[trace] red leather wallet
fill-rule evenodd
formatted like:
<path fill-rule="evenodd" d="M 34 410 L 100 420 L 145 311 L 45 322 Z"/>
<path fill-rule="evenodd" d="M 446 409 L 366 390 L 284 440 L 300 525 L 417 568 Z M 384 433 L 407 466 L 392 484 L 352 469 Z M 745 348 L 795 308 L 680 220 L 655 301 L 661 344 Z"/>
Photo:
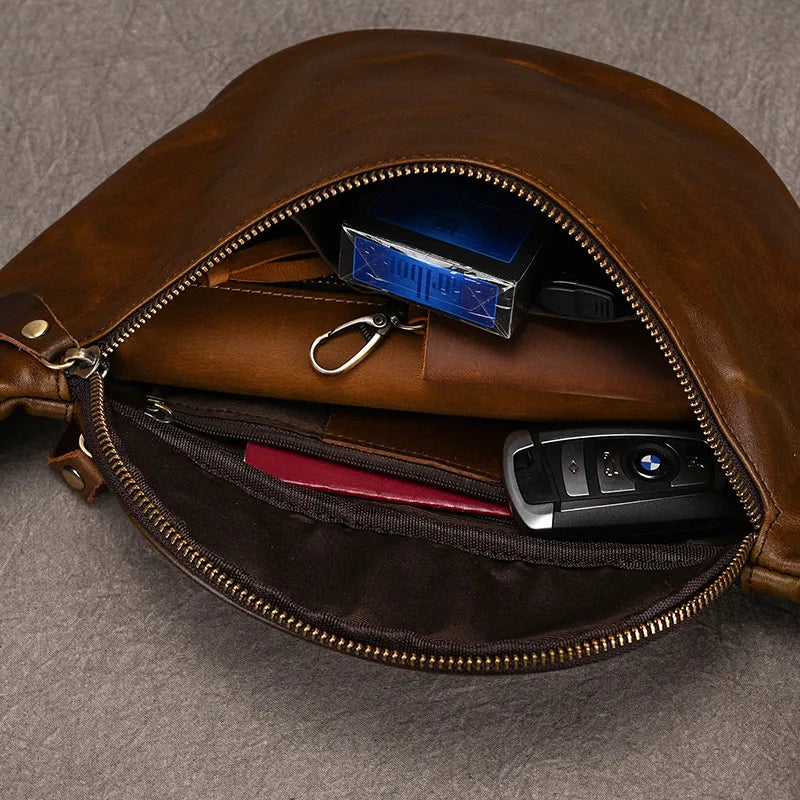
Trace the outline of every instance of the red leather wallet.
<path fill-rule="evenodd" d="M 281 480 L 308 488 L 344 495 L 382 501 L 408 504 L 421 507 L 494 517 L 511 517 L 511 511 L 507 506 L 486 502 L 475 498 L 422 484 L 327 461 L 251 442 L 246 445 L 245 459 L 246 463 Z"/>

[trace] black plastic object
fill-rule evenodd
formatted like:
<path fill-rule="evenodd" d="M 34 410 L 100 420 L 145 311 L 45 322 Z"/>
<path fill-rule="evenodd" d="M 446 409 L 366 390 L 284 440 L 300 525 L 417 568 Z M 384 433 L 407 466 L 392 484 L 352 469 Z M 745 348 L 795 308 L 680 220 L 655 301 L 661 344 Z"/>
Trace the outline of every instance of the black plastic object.
<path fill-rule="evenodd" d="M 534 290 L 530 310 L 563 317 L 595 321 L 610 321 L 632 317 L 631 308 L 612 282 L 577 243 L 557 231 L 548 238 L 539 255 L 538 261 L 541 266 L 538 282 Z"/>

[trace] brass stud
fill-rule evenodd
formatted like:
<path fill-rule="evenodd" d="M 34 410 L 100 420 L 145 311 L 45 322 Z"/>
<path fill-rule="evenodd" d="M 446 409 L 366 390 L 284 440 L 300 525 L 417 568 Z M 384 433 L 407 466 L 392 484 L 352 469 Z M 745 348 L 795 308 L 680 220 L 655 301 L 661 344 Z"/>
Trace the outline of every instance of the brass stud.
<path fill-rule="evenodd" d="M 82 476 L 78 470 L 70 466 L 66 466 L 62 471 L 62 476 L 68 485 L 77 491 L 82 491 L 85 487 L 85 482 Z"/>
<path fill-rule="evenodd" d="M 37 339 L 45 335 L 50 330 L 50 324 L 47 320 L 41 319 L 35 319 L 25 324 L 22 329 L 21 332 L 24 337 L 28 339 Z"/>

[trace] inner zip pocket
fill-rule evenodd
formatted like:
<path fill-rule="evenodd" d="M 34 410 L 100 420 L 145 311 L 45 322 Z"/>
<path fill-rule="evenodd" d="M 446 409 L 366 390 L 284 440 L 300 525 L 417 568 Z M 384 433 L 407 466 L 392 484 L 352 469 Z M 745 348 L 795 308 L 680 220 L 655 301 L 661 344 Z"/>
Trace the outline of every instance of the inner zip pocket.
<path fill-rule="evenodd" d="M 500 456 L 504 439 L 519 424 L 480 420 L 458 419 L 434 420 L 421 415 L 386 412 L 376 414 L 365 409 L 349 409 L 306 403 L 293 403 L 195 392 L 190 393 L 160 387 L 150 390 L 145 400 L 145 414 L 160 424 L 177 425 L 189 431 L 239 443 L 253 442 L 392 477 L 424 484 L 496 504 L 506 504 L 507 496 L 501 481 Z M 396 440 L 409 430 L 422 431 L 427 424 L 439 428 L 439 446 L 447 449 L 448 456 L 406 448 L 402 450 L 382 429 L 394 427 Z M 480 450 L 481 460 L 469 464 L 462 444 L 458 463 L 452 453 L 454 449 L 446 434 L 459 436 L 459 428 L 470 431 L 474 449 Z M 486 466 L 487 452 L 496 454 L 497 465 Z"/>
<path fill-rule="evenodd" d="M 269 508 L 306 517 L 317 522 L 344 526 L 358 536 L 360 532 L 409 538 L 456 549 L 488 559 L 567 568 L 608 568 L 637 571 L 683 569 L 712 562 L 737 545 L 730 537 L 704 537 L 660 544 L 569 540 L 557 540 L 522 532 L 512 520 L 424 508 L 379 500 L 349 497 L 289 484 L 244 462 L 242 442 L 252 440 L 252 436 L 293 452 L 312 453 L 317 457 L 347 458 L 343 463 L 372 468 L 378 462 L 367 452 L 348 459 L 342 449 L 323 444 L 318 449 L 311 438 L 273 426 L 214 418 L 201 422 L 196 415 L 174 410 L 161 400 L 150 400 L 144 413 L 125 402 L 112 401 L 112 410 L 120 425 L 131 431 L 131 425 L 190 460 L 201 472 L 226 483 Z M 386 474 L 418 480 L 437 480 L 430 471 L 419 472 L 401 461 L 382 459 Z M 450 477 L 447 488 L 455 492 L 468 492 L 475 484 L 462 476 Z M 309 409 L 300 409 L 300 416 L 307 420 Z M 491 486 L 490 491 L 504 492 L 502 486 Z"/>

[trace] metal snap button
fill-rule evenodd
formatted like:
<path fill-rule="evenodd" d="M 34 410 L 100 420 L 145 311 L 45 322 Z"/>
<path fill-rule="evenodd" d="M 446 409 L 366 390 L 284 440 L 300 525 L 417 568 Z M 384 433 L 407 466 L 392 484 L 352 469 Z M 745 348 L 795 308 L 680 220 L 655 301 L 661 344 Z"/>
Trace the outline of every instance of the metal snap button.
<path fill-rule="evenodd" d="M 35 319 L 25 324 L 22 329 L 21 332 L 24 337 L 28 339 L 37 339 L 45 335 L 50 330 L 50 324 L 47 320 L 41 319 Z"/>
<path fill-rule="evenodd" d="M 69 486 L 70 486 L 77 491 L 82 491 L 85 487 L 85 482 L 81 474 L 74 467 L 68 466 L 62 470 L 62 476 Z"/>

